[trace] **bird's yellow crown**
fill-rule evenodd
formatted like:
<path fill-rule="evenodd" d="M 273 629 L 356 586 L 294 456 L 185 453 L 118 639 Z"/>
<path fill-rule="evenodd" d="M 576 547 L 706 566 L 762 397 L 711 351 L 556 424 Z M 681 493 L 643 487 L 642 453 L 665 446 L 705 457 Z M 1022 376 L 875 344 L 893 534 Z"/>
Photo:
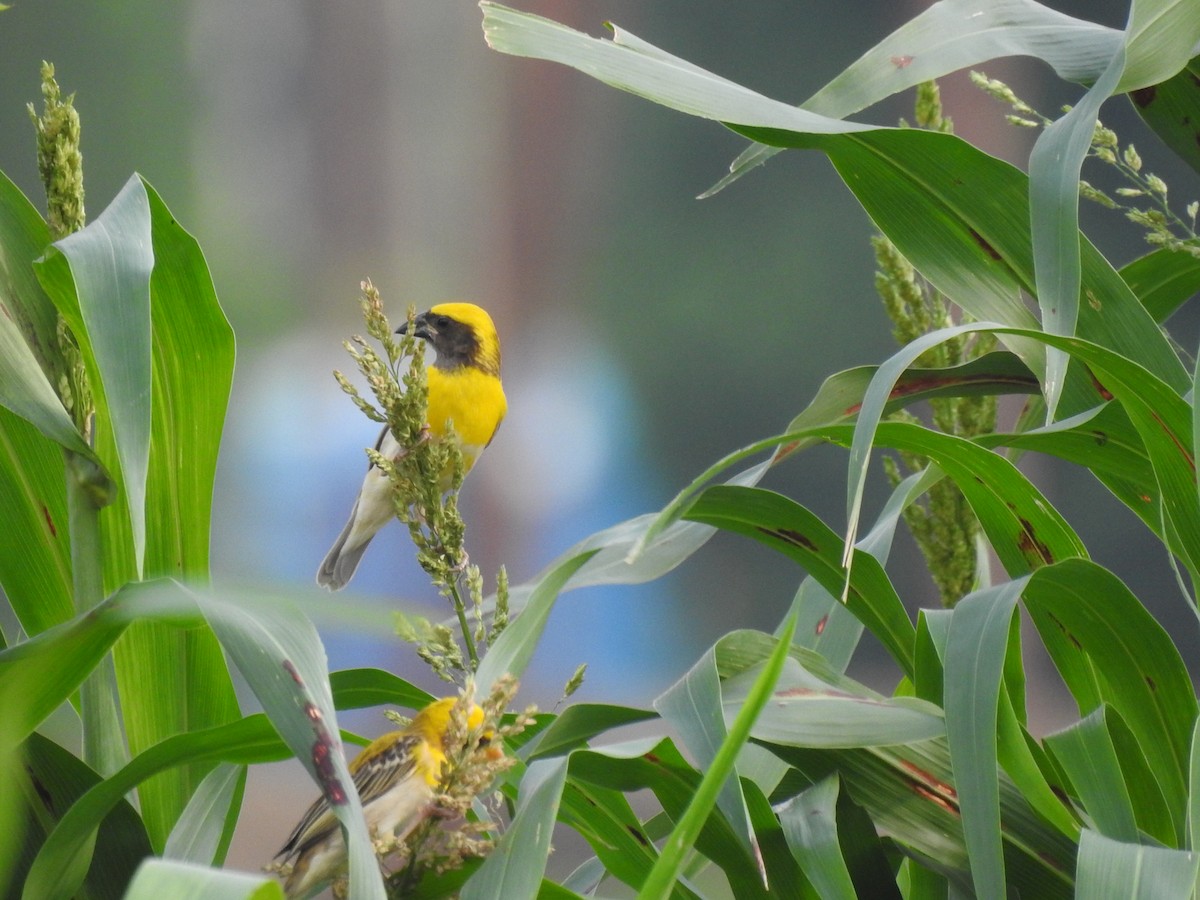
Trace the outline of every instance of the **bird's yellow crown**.
<path fill-rule="evenodd" d="M 498 336 L 493 320 L 485 310 L 475 304 L 467 302 L 448 302 L 433 306 L 429 312 L 433 315 L 445 315 L 470 327 L 478 342 L 478 349 L 473 360 L 474 364 L 485 371 L 498 375 L 501 363 L 501 354 Z"/>
<path fill-rule="evenodd" d="M 436 701 L 423 708 L 404 731 L 418 734 L 433 746 L 442 747 L 450 722 L 453 708 L 458 701 L 457 697 L 448 697 Z M 466 722 L 468 730 L 476 729 L 482 724 L 484 712 L 477 704 L 472 704 L 467 714 Z"/>

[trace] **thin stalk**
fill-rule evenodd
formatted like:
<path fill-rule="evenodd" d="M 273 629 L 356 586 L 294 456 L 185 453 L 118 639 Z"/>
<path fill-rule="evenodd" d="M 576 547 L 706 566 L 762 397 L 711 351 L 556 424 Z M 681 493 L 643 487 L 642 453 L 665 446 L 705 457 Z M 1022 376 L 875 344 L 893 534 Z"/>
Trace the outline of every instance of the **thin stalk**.
<path fill-rule="evenodd" d="M 452 604 L 459 622 L 461 630 L 471 664 L 471 671 L 474 672 L 478 667 L 479 662 L 476 648 L 472 636 L 472 631 L 468 623 L 465 611 L 465 606 L 459 590 L 458 579 L 454 578 L 449 582 Z"/>
<path fill-rule="evenodd" d="M 66 486 L 72 566 L 73 589 L 77 614 L 82 614 L 96 607 L 104 599 L 102 547 L 99 526 L 99 511 L 103 501 L 96 488 L 96 468 L 90 460 L 67 451 L 67 473 Z M 100 775 L 107 776 L 117 772 L 128 760 L 117 705 L 115 672 L 111 654 L 83 682 L 80 695 L 84 761 Z"/>

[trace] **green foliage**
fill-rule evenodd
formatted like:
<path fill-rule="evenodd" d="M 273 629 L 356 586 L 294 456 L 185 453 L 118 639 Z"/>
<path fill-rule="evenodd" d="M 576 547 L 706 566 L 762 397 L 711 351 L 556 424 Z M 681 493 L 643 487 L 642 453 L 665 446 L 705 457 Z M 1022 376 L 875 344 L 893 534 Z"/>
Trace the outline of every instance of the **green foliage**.
<path fill-rule="evenodd" d="M 1187 54 L 1200 36 L 1200 9 L 1182 0 L 1138 3 L 1124 32 L 1086 23 L 1022 0 L 941 0 L 876 46 L 798 109 L 763 97 L 618 30 L 606 41 L 485 1 L 485 37 L 498 51 L 564 62 L 621 89 L 722 124 L 754 141 L 715 190 L 723 189 L 783 148 L 825 152 L 880 231 L 880 272 L 908 322 L 900 350 L 877 366 L 834 373 L 783 433 L 752 442 L 702 473 L 660 512 L 615 525 L 564 551 L 541 575 L 485 600 L 478 575 L 466 576 L 473 609 L 458 594 L 461 532 L 411 517 L 433 577 L 447 590 L 466 651 L 457 659 L 484 686 L 523 674 L 563 592 L 590 584 L 636 584 L 669 572 L 722 528 L 778 550 L 806 573 L 776 634 L 739 630 L 722 637 L 650 710 L 582 703 L 501 728 L 514 764 L 495 784 L 508 812 L 503 827 L 472 826 L 498 847 L 488 858 L 402 885 L 407 897 L 571 897 L 627 889 L 645 897 L 940 896 L 1185 896 L 1197 888 L 1195 831 L 1200 801 L 1200 704 L 1174 640 L 1119 577 L 1089 558 L 1084 541 L 1014 460 L 1031 449 L 1087 471 L 1156 536 L 1189 604 L 1200 564 L 1195 371 L 1160 324 L 1200 287 L 1200 267 L 1186 230 L 1119 270 L 1078 231 L 1079 168 L 1090 154 L 1141 180 L 1122 200 L 1151 200 L 1166 224 L 1185 225 L 1131 147 L 1097 126 L 1096 113 L 1115 91 L 1128 91 L 1152 130 L 1197 165 L 1180 123 L 1197 104 Z M 264 878 L 217 871 L 238 816 L 244 766 L 295 756 L 331 795 L 351 784 L 337 741 L 336 710 L 387 704 L 418 708 L 429 695 L 385 671 L 330 672 L 314 627 L 289 603 L 206 591 L 211 484 L 232 369 L 232 340 L 197 245 L 137 176 L 86 228 L 48 226 L 8 180 L 0 179 L 0 500 L 11 541 L 0 542 L 0 582 L 22 631 L 0 649 L 0 778 L 17 788 L 0 794 L 0 889 L 29 896 L 280 895 Z M 1051 123 L 989 81 L 1022 121 L 1045 125 L 1027 175 L 949 133 L 932 88 L 922 88 L 917 129 L 876 128 L 843 118 L 895 93 L 1000 53 L 1036 55 L 1064 79 L 1091 85 L 1069 114 Z M 924 535 L 926 548 L 950 541 L 947 522 L 979 522 L 949 562 L 929 556 L 953 609 L 910 610 L 888 573 L 895 528 L 936 492 L 959 499 Z M 836 530 L 794 498 L 755 487 L 764 473 L 821 442 L 848 448 L 847 525 Z M 1076 723 L 1048 738 L 1030 732 L 1018 610 L 1023 610 L 1080 712 Z M 387 357 L 357 351 L 378 382 L 379 417 L 420 446 L 422 415 L 395 412 L 420 398 L 419 355 L 405 392 L 384 323 L 372 331 Z M 336 808 L 346 831 L 352 896 L 386 896 L 354 790 Z M 893 658 L 898 685 L 885 697 L 844 674 L 867 629 Z M 893 449 L 914 464 L 872 520 L 863 485 L 877 449 Z M 556 827 L 575 830 L 595 854 L 559 884 L 545 870 Z M 92 766 L 38 732 L 54 711 L 83 717 Z M 1006 393 L 1033 400 L 1012 432 L 993 433 L 986 409 Z M 266 712 L 241 716 L 225 659 L 237 668 Z M 94 404 L 94 421 L 78 421 L 70 351 Z M 964 549 L 979 541 L 999 562 L 964 576 Z M 932 415 L 888 420 L 928 400 Z M 637 723 L 640 737 L 614 741 L 614 729 Z"/>

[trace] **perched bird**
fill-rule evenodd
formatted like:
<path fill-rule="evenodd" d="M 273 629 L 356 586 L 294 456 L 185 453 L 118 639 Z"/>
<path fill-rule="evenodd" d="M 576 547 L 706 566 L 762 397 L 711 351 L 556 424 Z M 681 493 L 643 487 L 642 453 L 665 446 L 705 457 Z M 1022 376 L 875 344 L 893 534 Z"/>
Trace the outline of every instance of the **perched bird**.
<path fill-rule="evenodd" d="M 500 377 L 501 352 L 496 328 L 487 312 L 474 304 L 457 302 L 440 304 L 414 318 L 414 336 L 426 340 L 436 353 L 436 359 L 428 371 L 428 426 L 433 439 L 443 438 L 451 424 L 460 442 L 465 475 L 494 436 L 506 412 L 507 404 Z M 394 516 L 390 480 L 377 466 L 370 465 L 348 521 L 318 570 L 316 583 L 333 591 L 342 589 L 352 577 L 372 537 Z M 374 447 L 384 457 L 393 458 L 404 450 L 386 425 Z M 407 322 L 397 332 L 406 332 Z"/>
<path fill-rule="evenodd" d="M 457 697 L 439 699 L 422 709 L 407 727 L 381 736 L 364 749 L 348 766 L 362 803 L 369 832 L 374 840 L 403 839 L 432 812 L 432 803 L 446 757 L 445 741 Z M 339 824 L 324 795 L 310 806 L 276 857 L 285 863 L 295 859 L 284 886 L 288 898 L 306 897 L 329 884 L 346 869 L 346 848 Z M 483 709 L 472 703 L 466 718 L 468 730 L 478 729 L 483 719 Z M 488 741 L 485 733 L 480 743 Z"/>

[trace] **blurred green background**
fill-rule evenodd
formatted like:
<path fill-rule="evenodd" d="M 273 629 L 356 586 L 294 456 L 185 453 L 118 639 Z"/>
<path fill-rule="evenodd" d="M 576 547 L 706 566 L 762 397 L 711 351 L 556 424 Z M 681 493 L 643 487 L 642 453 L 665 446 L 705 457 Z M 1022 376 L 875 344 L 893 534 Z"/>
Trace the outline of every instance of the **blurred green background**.
<path fill-rule="evenodd" d="M 397 526 L 378 537 L 351 587 L 357 598 L 324 596 L 313 583 L 315 568 L 349 512 L 375 431 L 339 391 L 329 372 L 350 366 L 340 342 L 362 328 L 356 301 L 359 280 L 373 278 L 395 318 L 445 299 L 473 299 L 491 310 L 501 331 L 510 416 L 463 493 L 471 556 L 489 579 L 504 562 L 514 583 L 528 579 L 566 547 L 595 530 L 658 507 L 717 457 L 783 428 L 832 372 L 885 359 L 894 348 L 874 291 L 869 222 L 820 154 L 785 153 L 713 199 L 698 201 L 745 144 L 733 133 L 621 94 L 562 67 L 502 56 L 485 47 L 474 2 L 270 0 L 82 3 L 21 0 L 0 16 L 0 165 L 41 208 L 26 101 L 38 101 L 39 62 L 50 59 L 81 113 L 88 214 L 96 216 L 135 169 L 147 177 L 205 249 L 224 308 L 238 334 L 238 366 L 218 480 L 213 541 L 215 583 L 270 585 L 331 611 L 320 620 L 334 668 L 378 664 L 437 690 L 409 648 L 386 635 L 394 605 L 441 615 Z M 719 536 L 695 559 L 654 585 L 570 593 L 559 604 L 524 695 L 550 706 L 579 661 L 591 664 L 582 699 L 647 703 L 722 633 L 736 627 L 774 628 L 802 574 L 755 544 Z M 927 3 L 676 0 L 529 0 L 515 4 L 600 36 L 606 19 L 669 51 L 778 99 L 800 102 Z M 1023 464 L 1084 537 L 1097 560 L 1115 569 L 1164 620 L 1185 610 L 1162 559 L 1139 555 L 1137 520 L 1075 473 L 1033 458 Z M 956 75 L 943 84 L 943 98 L 959 134 L 1022 167 L 1035 135 L 1007 126 L 1000 108 Z M 839 528 L 844 525 L 845 453 L 823 447 L 794 459 L 767 479 Z M 1172 186 L 1180 208 L 1198 192 L 1188 173 L 1139 128 L 1127 103 L 1114 100 L 1102 115 Z M 1035 63 L 1005 60 L 985 67 L 1049 115 L 1081 93 Z M 1084 226 L 1118 266 L 1145 252 L 1140 238 L 1113 215 L 1085 209 Z M 910 609 L 937 601 L 911 542 L 904 536 L 893 553 L 892 574 Z M 1123 24 L 1125 4 L 1081 1 L 1050 6 L 1109 25 Z M 896 674 L 866 648 L 853 674 L 890 692 Z M 305 786 L 260 836 L 271 845 L 310 798 Z M 890 125 L 911 108 L 907 95 L 861 114 L 861 119 Z M 373 714 L 348 721 L 371 735 L 385 727 Z M 1193 316 L 1174 331 L 1186 347 L 1197 339 Z M 1196 656 L 1195 636 L 1172 629 L 1189 659 Z M 1059 719 L 1050 707 L 1032 714 L 1043 730 Z M 264 849 L 255 845 L 233 860 L 253 866 Z M 885 487 L 876 473 L 875 510 Z M 338 618 L 370 627 L 337 628 Z"/>

